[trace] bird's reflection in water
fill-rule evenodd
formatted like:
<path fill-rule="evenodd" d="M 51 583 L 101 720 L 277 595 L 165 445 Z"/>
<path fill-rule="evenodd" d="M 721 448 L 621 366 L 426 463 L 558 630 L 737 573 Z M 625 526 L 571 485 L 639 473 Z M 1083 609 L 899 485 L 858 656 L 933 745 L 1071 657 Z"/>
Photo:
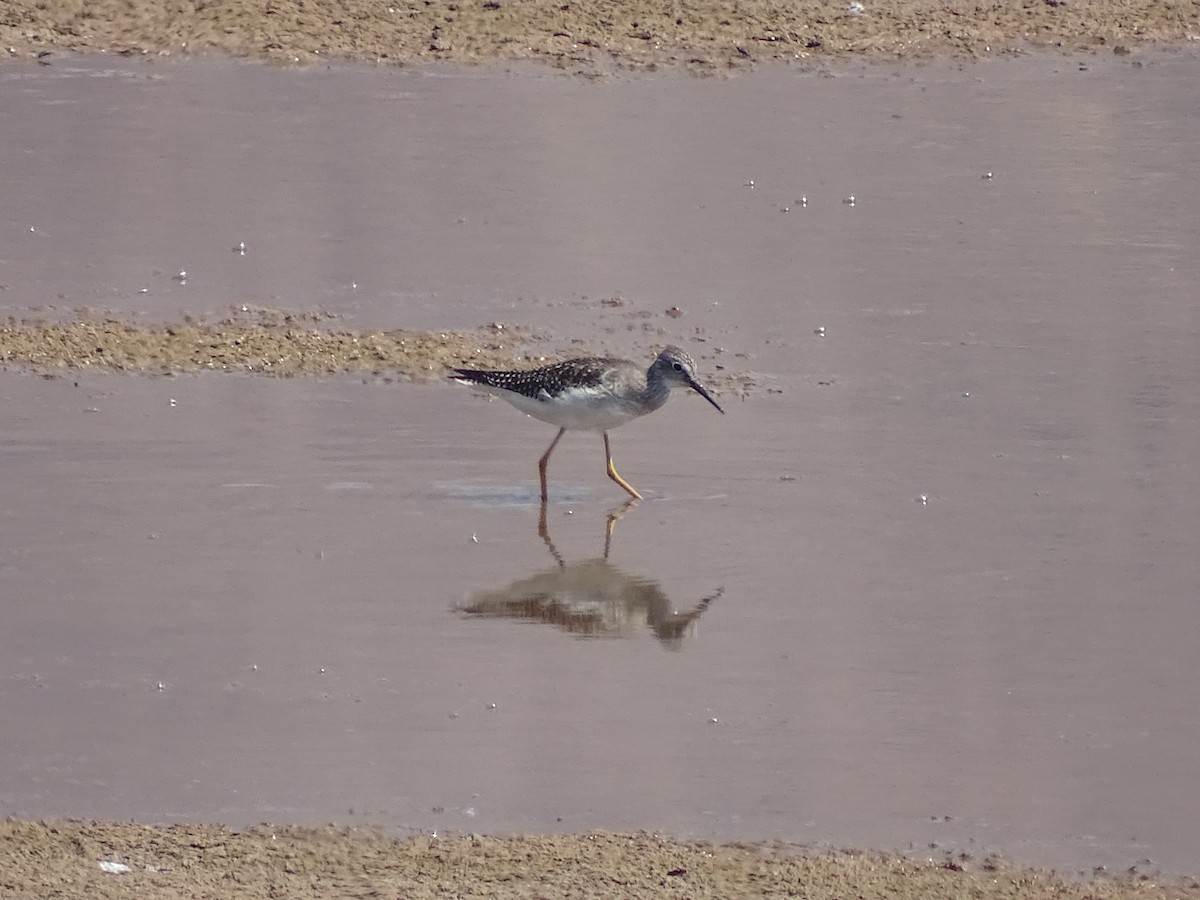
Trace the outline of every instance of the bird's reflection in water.
<path fill-rule="evenodd" d="M 577 635 L 596 637 L 628 637 L 648 627 L 665 647 L 678 650 L 692 625 L 723 592 L 723 587 L 702 599 L 687 611 L 676 611 L 658 584 L 649 578 L 627 574 L 607 561 L 615 523 L 637 502 L 632 500 L 607 518 L 603 557 L 572 563 L 566 562 L 550 538 L 546 520 L 546 504 L 541 505 L 538 532 L 556 561 L 554 566 L 496 590 L 481 592 L 457 609 L 469 616 L 507 618 L 552 624 Z"/>

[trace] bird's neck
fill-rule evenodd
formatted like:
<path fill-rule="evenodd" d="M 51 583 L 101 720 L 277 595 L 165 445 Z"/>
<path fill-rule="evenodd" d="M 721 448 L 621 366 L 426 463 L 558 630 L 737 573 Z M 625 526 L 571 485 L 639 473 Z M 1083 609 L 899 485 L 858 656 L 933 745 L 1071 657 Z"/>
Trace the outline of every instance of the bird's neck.
<path fill-rule="evenodd" d="M 648 410 L 656 410 L 665 404 L 670 394 L 670 385 L 662 375 L 653 366 L 647 373 L 646 382 L 641 394 L 641 400 Z"/>

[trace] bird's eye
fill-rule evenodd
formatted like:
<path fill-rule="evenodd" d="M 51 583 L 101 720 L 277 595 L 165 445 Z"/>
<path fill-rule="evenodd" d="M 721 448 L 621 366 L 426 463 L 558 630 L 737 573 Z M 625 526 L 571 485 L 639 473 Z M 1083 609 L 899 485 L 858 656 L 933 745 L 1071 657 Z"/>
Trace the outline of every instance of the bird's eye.
<path fill-rule="evenodd" d="M 673 363 L 673 367 L 675 371 L 683 371 L 683 365 L 677 361 Z"/>

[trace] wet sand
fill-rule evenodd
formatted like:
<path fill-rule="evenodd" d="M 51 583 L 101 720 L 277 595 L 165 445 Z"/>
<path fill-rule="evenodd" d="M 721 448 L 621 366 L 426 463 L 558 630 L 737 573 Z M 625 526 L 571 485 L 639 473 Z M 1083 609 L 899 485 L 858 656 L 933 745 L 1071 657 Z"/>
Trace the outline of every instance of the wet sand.
<path fill-rule="evenodd" d="M 965 10 L 959 3 L 874 0 L 854 8 L 845 3 L 717 0 L 713 2 L 612 4 L 593 0 L 568 3 L 514 2 L 424 3 L 313 2 L 280 4 L 260 0 L 165 7 L 120 2 L 45 4 L 21 0 L 7 5 L 0 35 L 10 54 L 23 58 L 63 50 L 158 55 L 218 52 L 298 63 L 337 58 L 412 64 L 430 61 L 478 62 L 536 60 L 584 74 L 678 66 L 709 74 L 744 69 L 758 62 L 829 60 L 851 55 L 878 58 L 926 59 L 939 56 L 986 57 L 1041 47 L 1123 53 L 1148 41 L 1190 41 L 1200 37 L 1200 13 L 1194 3 L 1139 2 L 1114 4 L 1098 0 L 1000 2 Z"/>
<path fill-rule="evenodd" d="M 0 859 L 6 896 L 116 898 L 399 897 L 523 898 L 556 897 L 705 898 L 804 896 L 824 900 L 848 897 L 931 899 L 973 897 L 1102 900 L 1109 898 L 1187 898 L 1200 896 L 1200 885 L 1164 885 L 1136 873 L 1082 884 L 1048 874 L 1013 868 L 998 860 L 957 857 L 924 862 L 860 852 L 797 855 L 791 847 L 725 845 L 673 841 L 655 835 L 594 833 L 562 837 L 421 836 L 402 840 L 366 830 L 259 827 L 238 833 L 222 828 L 180 825 L 157 828 L 128 824 L 0 822 Z M 100 862 L 128 867 L 128 872 L 103 871 Z"/>
<path fill-rule="evenodd" d="M 444 376 L 449 366 L 484 368 L 531 366 L 541 361 L 520 350 L 531 341 L 518 330 L 498 326 L 476 333 L 409 331 L 369 332 L 336 329 L 334 314 L 299 314 L 275 310 L 256 310 L 212 323 L 190 321 L 152 326 L 114 317 L 82 318 L 61 322 L 11 320 L 0 327 L 0 364 L 42 375 L 82 372 L 166 374 L 212 371 L 284 376 L 351 374 L 367 374 L 418 381 Z"/>
<path fill-rule="evenodd" d="M 1001 3 L 968 17 L 955 4 L 865 3 L 862 15 L 826 4 L 736 4 L 696 4 L 680 15 L 680 5 L 542 4 L 396 5 L 386 12 L 375 4 L 230 4 L 164 9 L 134 4 L 15 4 L 6 5 L 0 33 L 10 56 L 56 66 L 72 52 L 160 56 L 219 52 L 300 64 L 336 57 L 399 64 L 536 60 L 586 76 L 669 67 L 707 74 L 739 71 L 772 61 L 836 64 L 852 56 L 878 60 L 1011 55 L 1039 47 L 1125 56 L 1149 42 L 1188 42 L 1200 37 L 1198 4 Z M 715 846 L 641 834 L 581 834 L 555 837 L 395 836 L 364 830 L 145 824 L 0 822 L 0 889 L 9 896 L 122 897 L 568 896 L 691 897 L 767 896 L 1200 897 L 1200 886 L 1192 881 L 1165 886 L 1135 870 L 1115 880 L 1066 879 L 938 849 L 930 861 L 864 853 L 803 853 L 791 846 Z M 166 373 L 217 370 L 287 375 L 362 373 L 426 380 L 448 364 L 487 365 L 538 361 L 540 336 L 518 323 L 513 337 L 487 329 L 462 333 L 377 331 L 341 327 L 337 314 L 260 311 L 219 321 L 146 322 L 68 312 L 49 321 L 31 315 L 0 326 L 0 356 L 13 378 L 83 371 Z M 128 865 L 126 873 L 103 871 L 101 861 Z"/>

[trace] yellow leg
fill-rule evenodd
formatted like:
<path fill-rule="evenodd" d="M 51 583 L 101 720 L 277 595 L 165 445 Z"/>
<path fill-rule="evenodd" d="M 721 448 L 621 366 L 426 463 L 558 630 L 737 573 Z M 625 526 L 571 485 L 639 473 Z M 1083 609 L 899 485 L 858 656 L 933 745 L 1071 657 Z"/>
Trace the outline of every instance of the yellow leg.
<path fill-rule="evenodd" d="M 559 432 L 551 443 L 546 451 L 540 459 L 538 464 L 540 479 L 541 499 L 544 505 L 548 497 L 546 472 L 549 457 L 566 430 L 565 428 L 560 428 Z"/>
<path fill-rule="evenodd" d="M 618 474 L 616 470 L 612 459 L 607 432 L 603 432 L 603 436 L 605 449 L 607 473 L 609 477 L 631 495 L 635 499 L 643 499 L 641 494 L 635 489 Z"/>

